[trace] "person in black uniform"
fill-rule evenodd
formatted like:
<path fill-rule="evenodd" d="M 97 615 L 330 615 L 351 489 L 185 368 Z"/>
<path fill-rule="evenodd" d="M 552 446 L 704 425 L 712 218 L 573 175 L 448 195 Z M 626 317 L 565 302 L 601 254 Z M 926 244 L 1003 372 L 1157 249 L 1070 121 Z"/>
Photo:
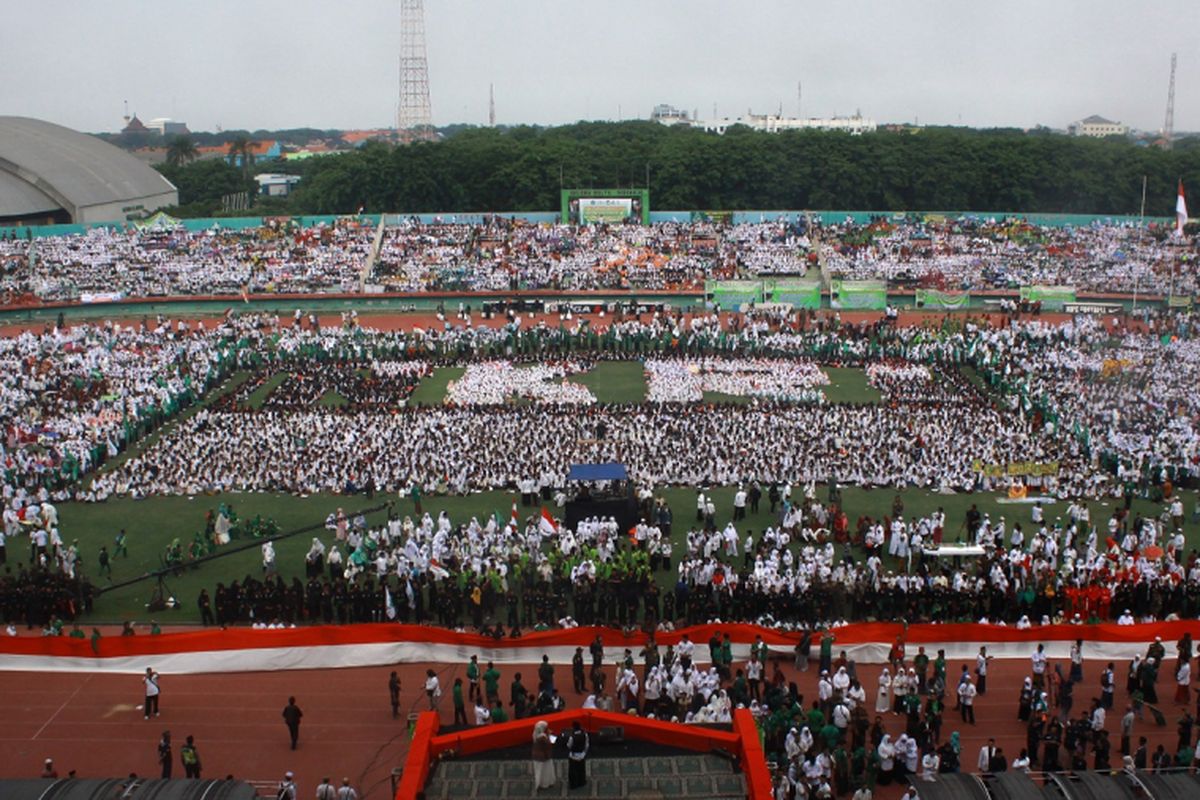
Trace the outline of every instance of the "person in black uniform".
<path fill-rule="evenodd" d="M 288 698 L 288 703 L 282 712 L 282 716 L 289 731 L 291 743 L 291 749 L 295 750 L 297 746 L 300 723 L 303 713 L 296 703 L 295 697 L 293 696 Z"/>
<path fill-rule="evenodd" d="M 576 789 L 587 784 L 586 758 L 589 746 L 589 738 L 579 722 L 574 722 L 572 730 L 567 741 L 567 746 L 569 763 L 568 772 L 568 784 L 570 789 Z"/>

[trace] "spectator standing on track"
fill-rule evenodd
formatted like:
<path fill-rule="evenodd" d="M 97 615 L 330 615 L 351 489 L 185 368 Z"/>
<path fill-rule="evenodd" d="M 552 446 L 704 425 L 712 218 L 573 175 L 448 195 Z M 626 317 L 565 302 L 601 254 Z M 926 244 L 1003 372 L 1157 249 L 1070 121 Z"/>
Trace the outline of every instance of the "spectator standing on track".
<path fill-rule="evenodd" d="M 278 786 L 276 800 L 297 800 L 297 788 L 294 779 L 294 773 L 288 770 Z"/>
<path fill-rule="evenodd" d="M 424 688 L 429 704 L 429 711 L 438 711 L 441 693 L 440 684 L 437 675 L 433 669 L 428 669 Z"/>
<path fill-rule="evenodd" d="M 185 745 L 180 748 L 181 762 L 185 771 L 185 777 L 199 779 L 201 778 L 201 764 L 197 749 L 194 745 L 194 737 L 190 735 L 186 737 Z"/>
<path fill-rule="evenodd" d="M 396 671 L 391 671 L 388 684 L 393 719 L 397 718 L 399 714 L 401 684 Z"/>
<path fill-rule="evenodd" d="M 143 680 L 145 688 L 144 719 L 149 720 L 151 715 L 155 717 L 159 717 L 159 697 L 160 693 L 159 676 L 152 668 L 147 667 L 145 676 Z"/>
<path fill-rule="evenodd" d="M 297 747 L 300 725 L 303 713 L 297 704 L 294 696 L 291 696 L 282 712 L 282 716 L 289 731 L 291 743 L 291 749 L 295 750 Z"/>
<path fill-rule="evenodd" d="M 337 800 L 358 800 L 358 795 L 355 789 L 351 787 L 349 778 L 344 776 L 342 784 L 337 793 Z"/>
<path fill-rule="evenodd" d="M 482 675 L 485 687 L 486 701 L 488 706 L 494 705 L 499 699 L 499 682 L 501 678 L 501 673 L 495 667 L 493 662 L 489 661 L 487 669 Z"/>
<path fill-rule="evenodd" d="M 46 758 L 44 762 L 44 767 L 40 777 L 44 778 L 58 778 L 58 773 L 51 758 Z"/>
<path fill-rule="evenodd" d="M 982 695 L 986 694 L 986 686 L 988 670 L 988 662 L 993 658 L 987 654 L 987 647 L 980 647 L 979 653 L 976 658 L 977 694 Z"/>
<path fill-rule="evenodd" d="M 468 724 L 465 709 L 462 687 L 462 678 L 456 678 L 452 690 L 452 696 L 454 711 L 454 725 L 461 725 L 465 727 Z"/>
<path fill-rule="evenodd" d="M 317 788 L 315 796 L 317 800 L 336 800 L 336 790 L 333 786 L 329 777 L 325 777 L 322 782 Z"/>
<path fill-rule="evenodd" d="M 479 684 L 480 672 L 477 655 L 472 655 L 467 666 L 466 671 L 468 682 L 468 695 L 467 699 L 474 701 L 479 695 Z"/>
<path fill-rule="evenodd" d="M 157 748 L 157 756 L 162 769 L 161 777 L 169 780 L 172 776 L 172 769 L 173 763 L 170 731 L 166 729 L 163 733 Z"/>
<path fill-rule="evenodd" d="M 960 684 L 958 691 L 960 699 L 962 719 L 964 723 L 975 724 L 974 701 L 977 694 L 977 689 L 968 676 L 968 678 Z"/>

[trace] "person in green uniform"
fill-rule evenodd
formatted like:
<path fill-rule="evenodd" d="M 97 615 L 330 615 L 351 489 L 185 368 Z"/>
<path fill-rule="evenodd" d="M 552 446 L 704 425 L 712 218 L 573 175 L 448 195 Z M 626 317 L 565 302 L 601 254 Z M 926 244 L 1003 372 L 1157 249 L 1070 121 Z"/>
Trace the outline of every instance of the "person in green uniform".
<path fill-rule="evenodd" d="M 836 638 L 832 632 L 827 629 L 823 633 L 820 643 L 819 656 L 819 671 L 826 672 L 831 669 L 832 657 L 832 648 Z"/>
<path fill-rule="evenodd" d="M 468 726 L 463 695 L 462 678 L 456 678 L 452 690 L 452 695 L 454 710 L 454 725 L 456 725 Z"/>
<path fill-rule="evenodd" d="M 493 663 L 489 661 L 487 670 L 483 674 L 483 679 L 485 687 L 485 694 L 489 705 L 494 705 L 499 699 L 498 690 L 498 686 L 501 674 L 495 667 Z"/>
<path fill-rule="evenodd" d="M 473 702 L 479 698 L 479 683 L 480 671 L 478 663 L 478 656 L 472 655 L 466 668 L 466 672 L 468 683 L 468 694 L 467 698 Z"/>

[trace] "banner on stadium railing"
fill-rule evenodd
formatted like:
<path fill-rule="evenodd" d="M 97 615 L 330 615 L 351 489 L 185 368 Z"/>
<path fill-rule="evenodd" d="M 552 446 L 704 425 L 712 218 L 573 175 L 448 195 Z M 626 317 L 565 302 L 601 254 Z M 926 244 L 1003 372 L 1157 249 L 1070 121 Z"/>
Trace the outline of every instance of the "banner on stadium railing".
<path fill-rule="evenodd" d="M 820 281 L 786 280 L 774 280 L 766 283 L 765 296 L 773 303 L 789 303 L 795 308 L 819 309 L 821 305 Z"/>
<path fill-rule="evenodd" d="M 1072 303 L 1076 301 L 1075 287 L 1066 286 L 1031 285 L 1019 288 L 1019 299 L 1024 302 L 1041 302 L 1043 309 L 1062 309 L 1066 303 Z"/>
<path fill-rule="evenodd" d="M 1006 464 L 985 464 L 978 459 L 972 463 L 972 470 L 989 477 L 1045 476 L 1056 475 L 1060 468 L 1060 462 L 1036 462 L 1032 461 L 1010 462 Z"/>
<path fill-rule="evenodd" d="M 113 292 L 86 292 L 79 295 L 80 302 L 84 304 L 119 302 L 124 299 L 124 294 L 118 290 Z"/>
<path fill-rule="evenodd" d="M 1189 308 L 1193 303 L 1193 298 L 1189 296 L 1176 296 L 1172 295 L 1167 298 L 1168 307 L 1175 308 Z"/>
<path fill-rule="evenodd" d="M 763 284 L 759 281 L 707 281 L 705 287 L 706 295 L 710 296 L 712 304 L 718 305 L 725 310 L 735 310 L 746 304 L 752 303 L 757 304 L 763 301 Z"/>
<path fill-rule="evenodd" d="M 915 295 L 916 307 L 952 309 L 966 308 L 969 304 L 969 294 L 965 292 L 948 292 L 931 289 L 917 289 Z"/>
<path fill-rule="evenodd" d="M 855 281 L 833 280 L 831 284 L 831 306 L 836 309 L 858 309 L 881 310 L 887 306 L 887 297 L 886 284 L 881 281 Z"/>

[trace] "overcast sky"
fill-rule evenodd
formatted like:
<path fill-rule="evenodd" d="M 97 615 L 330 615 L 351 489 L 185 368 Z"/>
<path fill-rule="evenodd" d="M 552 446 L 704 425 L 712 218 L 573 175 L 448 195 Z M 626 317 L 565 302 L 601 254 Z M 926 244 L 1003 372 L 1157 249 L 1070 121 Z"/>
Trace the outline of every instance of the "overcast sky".
<path fill-rule="evenodd" d="M 839 2 L 692 0 L 424 0 L 434 124 L 487 123 L 489 82 L 495 84 L 497 123 L 557 124 L 589 119 L 646 118 L 656 103 L 669 103 L 707 117 L 770 111 L 797 114 L 797 81 L 803 81 L 803 116 L 862 114 L 878 121 L 985 126 L 1065 126 L 1071 121 L 1095 113 L 1144 129 L 1162 128 L 1171 52 L 1178 51 L 1175 130 L 1200 130 L 1200 0 L 1008 0 L 883 0 Z M 3 1 L 0 28 L 0 114 L 32 116 L 93 132 L 121 128 L 124 100 L 143 120 L 164 116 L 186 121 L 193 130 L 311 127 L 365 128 L 393 125 L 398 95 L 399 0 L 128 0 L 35 2 Z"/>

